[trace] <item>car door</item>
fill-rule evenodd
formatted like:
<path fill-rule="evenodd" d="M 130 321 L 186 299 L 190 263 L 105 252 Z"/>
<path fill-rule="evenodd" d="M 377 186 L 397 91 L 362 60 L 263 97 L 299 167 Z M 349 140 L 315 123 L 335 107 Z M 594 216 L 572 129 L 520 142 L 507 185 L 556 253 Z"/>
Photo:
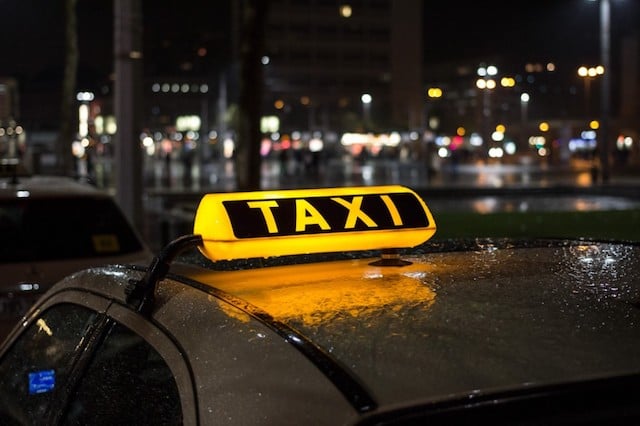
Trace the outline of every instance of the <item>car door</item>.
<path fill-rule="evenodd" d="M 0 423 L 5 424 L 59 423 L 64 424 L 196 424 L 194 395 L 188 368 L 181 353 L 171 340 L 155 326 L 124 306 L 113 304 L 108 299 L 76 290 L 67 290 L 49 299 L 6 348 L 0 359 Z"/>

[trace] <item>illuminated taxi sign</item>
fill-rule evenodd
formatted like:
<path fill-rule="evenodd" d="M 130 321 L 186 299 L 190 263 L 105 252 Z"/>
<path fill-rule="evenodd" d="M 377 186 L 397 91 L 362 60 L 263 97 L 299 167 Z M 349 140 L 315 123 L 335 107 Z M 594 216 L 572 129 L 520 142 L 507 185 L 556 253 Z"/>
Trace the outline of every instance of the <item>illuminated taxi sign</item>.
<path fill-rule="evenodd" d="M 202 252 L 211 260 L 275 256 L 295 254 L 412 247 L 429 239 L 436 232 L 436 226 L 428 207 L 416 193 L 404 186 L 388 186 L 333 188 L 297 190 L 265 191 L 204 195 L 197 210 L 193 233 L 203 236 Z"/>

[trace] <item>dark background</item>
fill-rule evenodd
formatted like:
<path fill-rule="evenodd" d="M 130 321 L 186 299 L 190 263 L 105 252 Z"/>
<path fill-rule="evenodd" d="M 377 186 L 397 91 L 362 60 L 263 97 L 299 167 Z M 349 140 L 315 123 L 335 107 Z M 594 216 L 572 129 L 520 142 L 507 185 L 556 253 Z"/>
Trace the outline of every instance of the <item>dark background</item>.
<path fill-rule="evenodd" d="M 424 34 L 417 35 L 424 38 L 423 52 L 425 66 L 487 55 L 501 55 L 516 62 L 538 57 L 542 60 L 566 61 L 589 58 L 595 65 L 599 60 L 599 2 L 586 0 L 547 0 L 508 2 L 490 1 L 448 1 L 424 1 Z M 231 19 L 229 2 L 184 0 L 179 2 L 143 1 L 144 45 L 144 74 L 149 75 L 173 74 L 177 71 L 194 73 L 210 71 L 230 61 L 232 55 L 230 37 Z M 1 49 L 0 76 L 17 78 L 22 91 L 38 90 L 42 86 L 59 85 L 62 77 L 64 54 L 64 0 L 0 0 L 3 20 L 0 30 Z M 110 79 L 113 67 L 113 1 L 77 0 L 80 62 L 78 77 L 79 89 L 95 90 Z M 617 58 L 617 41 L 623 36 L 638 31 L 640 26 L 640 0 L 611 0 L 611 40 L 612 58 Z M 207 47 L 206 63 L 189 69 L 181 69 L 184 58 L 193 56 L 193 51 L 200 47 Z"/>

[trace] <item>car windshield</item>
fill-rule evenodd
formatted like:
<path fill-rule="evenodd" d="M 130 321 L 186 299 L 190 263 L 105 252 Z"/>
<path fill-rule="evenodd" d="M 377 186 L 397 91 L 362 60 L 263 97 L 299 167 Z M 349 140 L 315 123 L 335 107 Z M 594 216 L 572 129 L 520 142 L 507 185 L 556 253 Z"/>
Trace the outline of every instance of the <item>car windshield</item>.
<path fill-rule="evenodd" d="M 80 197 L 66 196 L 53 199 L 41 198 L 26 198 L 0 202 L 0 234 L 2 238 L 0 245 L 0 262 L 39 261 L 108 256 L 134 252 L 141 249 L 140 241 L 114 202 L 104 197 Z"/>

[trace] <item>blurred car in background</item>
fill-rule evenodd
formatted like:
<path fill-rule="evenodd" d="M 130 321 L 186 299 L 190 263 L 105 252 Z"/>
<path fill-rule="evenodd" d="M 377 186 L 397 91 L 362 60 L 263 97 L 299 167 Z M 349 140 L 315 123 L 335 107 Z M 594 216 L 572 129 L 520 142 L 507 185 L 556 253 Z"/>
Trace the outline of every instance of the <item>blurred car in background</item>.
<path fill-rule="evenodd" d="M 7 332 L 39 296 L 58 280 L 79 269 L 110 263 L 130 263 L 140 261 L 147 262 L 152 256 L 150 249 L 127 219 L 111 195 L 92 186 L 67 177 L 18 175 L 6 167 L 2 169 L 5 173 L 0 180 L 0 339 L 4 338 Z"/>
<path fill-rule="evenodd" d="M 477 239 L 430 242 L 437 228 L 429 209 L 415 193 L 400 186 L 207 194 L 198 206 L 192 234 L 183 235 L 164 247 L 147 267 L 114 265 L 82 270 L 61 280 L 37 302 L 0 347 L 0 421 L 4 424 L 191 424 L 357 425 L 488 424 L 519 425 L 638 424 L 640 415 L 640 248 L 637 244 L 560 239 L 554 240 Z"/>

